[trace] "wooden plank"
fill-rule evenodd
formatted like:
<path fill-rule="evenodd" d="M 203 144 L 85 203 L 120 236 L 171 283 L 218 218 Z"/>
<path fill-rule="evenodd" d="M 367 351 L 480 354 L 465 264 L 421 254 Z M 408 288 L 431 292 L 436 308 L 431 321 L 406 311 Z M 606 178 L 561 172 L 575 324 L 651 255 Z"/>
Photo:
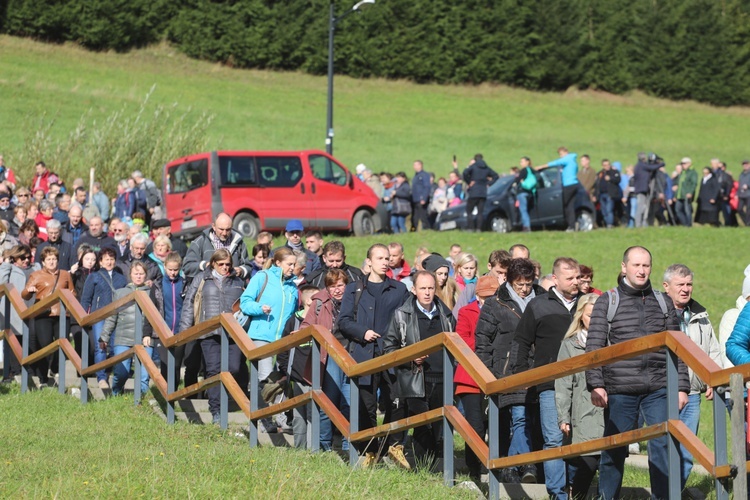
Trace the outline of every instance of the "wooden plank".
<path fill-rule="evenodd" d="M 65 289 L 59 291 L 61 299 L 65 306 L 69 315 L 75 319 L 80 324 L 87 314 L 76 297 L 74 291 Z"/>
<path fill-rule="evenodd" d="M 311 391 L 313 399 L 326 414 L 332 422 L 341 433 L 344 438 L 348 438 L 350 431 L 350 424 L 340 411 L 330 400 L 326 394 L 319 390 L 317 391 Z"/>
<path fill-rule="evenodd" d="M 646 353 L 658 351 L 664 348 L 666 334 L 662 332 L 617 344 L 561 361 L 535 368 L 491 382 L 488 385 L 486 394 L 507 393 L 531 387 L 592 368 L 641 355 Z"/>
<path fill-rule="evenodd" d="M 22 359 L 22 347 L 15 335 L 10 330 L 6 330 L 2 333 L 4 334 L 4 339 L 8 344 L 13 354 L 20 363 Z"/>
<path fill-rule="evenodd" d="M 713 471 L 715 464 L 715 455 L 681 420 L 670 420 L 667 422 L 670 434 L 676 438 L 693 456 L 707 471 Z"/>
<path fill-rule="evenodd" d="M 85 316 L 79 323 L 83 327 L 88 327 L 100 321 L 106 320 L 108 317 L 112 316 L 128 307 L 130 305 L 135 301 L 135 296 L 133 292 L 123 297 L 112 302 L 106 306 Z"/>
<path fill-rule="evenodd" d="M 286 400 L 278 404 L 273 405 L 251 412 L 249 416 L 250 420 L 257 420 L 277 414 L 285 412 L 306 404 L 310 401 L 312 394 L 309 392 Z"/>
<path fill-rule="evenodd" d="M 614 435 L 551 449 L 544 450 L 490 460 L 488 465 L 488 469 L 495 469 L 520 466 L 555 459 L 563 459 L 622 446 L 637 442 L 646 441 L 664 435 L 668 433 L 668 425 L 666 421 L 658 424 Z"/>
<path fill-rule="evenodd" d="M 492 372 L 486 366 L 476 355 L 474 352 L 456 332 L 445 332 L 445 344 L 460 366 L 462 366 L 483 392 L 485 392 L 489 384 L 496 379 Z"/>
<path fill-rule="evenodd" d="M 220 374 L 222 383 L 232 398 L 237 404 L 243 413 L 249 418 L 250 414 L 250 402 L 243 390 L 236 381 L 231 373 L 224 372 Z"/>
<path fill-rule="evenodd" d="M 445 407 L 445 415 L 464 440 L 465 442 L 484 465 L 487 465 L 489 458 L 489 451 L 488 446 L 484 439 L 484 436 L 479 436 L 465 418 L 458 410 L 455 406 L 450 405 Z"/>
<path fill-rule="evenodd" d="M 31 306 L 27 307 L 21 312 L 19 312 L 19 316 L 24 320 L 37 317 L 50 310 L 50 308 L 58 302 L 59 298 L 59 291 L 55 291 L 53 294 L 35 303 Z"/>
<path fill-rule="evenodd" d="M 388 435 L 397 432 L 410 429 L 438 421 L 444 416 L 444 408 L 440 407 L 421 414 L 371 428 L 356 432 L 350 435 L 350 440 L 355 442 L 368 440 Z"/>
<path fill-rule="evenodd" d="M 321 346 L 325 346 L 329 357 L 333 358 L 336 363 L 348 377 L 352 369 L 357 363 L 351 356 L 347 350 L 335 337 L 330 330 L 320 325 L 313 325 L 308 327 L 311 331 L 312 336 L 317 340 Z"/>
<path fill-rule="evenodd" d="M 734 373 L 742 375 L 744 382 L 750 381 L 750 363 L 741 365 L 716 371 L 711 374 L 710 378 L 710 382 L 706 382 L 712 387 L 725 386 L 729 386 L 730 375 Z"/>
<path fill-rule="evenodd" d="M 171 346 L 173 334 L 156 307 L 148 295 L 145 291 L 135 291 L 136 301 L 140 308 L 143 314 L 144 322 L 148 321 L 162 343 L 166 347 Z"/>
<path fill-rule="evenodd" d="M 220 327 L 220 323 L 221 319 L 219 315 L 217 315 L 203 322 L 193 326 L 172 337 L 170 341 L 170 346 L 174 347 L 175 346 L 183 345 L 193 340 L 196 340 L 202 336 Z"/>
<path fill-rule="evenodd" d="M 444 333 L 440 333 L 418 343 L 401 348 L 395 351 L 355 365 L 351 368 L 349 377 L 360 377 L 384 371 L 393 367 L 408 363 L 417 358 L 439 351 L 443 346 Z"/>
<path fill-rule="evenodd" d="M 262 359 L 274 356 L 282 352 L 288 351 L 302 344 L 309 342 L 313 338 L 306 329 L 297 331 L 274 342 L 261 346 L 257 347 L 251 351 L 249 356 L 247 356 L 249 361 Z"/>
<path fill-rule="evenodd" d="M 186 398 L 200 392 L 221 382 L 221 375 L 219 374 L 213 376 L 167 395 L 166 400 L 170 402 Z"/>
<path fill-rule="evenodd" d="M 23 365 L 29 365 L 33 364 L 42 359 L 52 354 L 58 350 L 59 340 L 55 340 L 50 344 L 24 358 L 22 362 Z"/>
<path fill-rule="evenodd" d="M 68 339 L 59 340 L 60 347 L 61 347 L 67 358 L 73 365 L 80 377 L 81 369 L 81 361 L 80 357 Z"/>
<path fill-rule="evenodd" d="M 122 353 L 114 356 L 104 361 L 97 363 L 86 368 L 81 370 L 81 376 L 87 376 L 93 374 L 100 370 L 105 369 L 118 363 L 132 356 L 134 352 L 134 348 L 130 348 Z"/>
<path fill-rule="evenodd" d="M 693 341 L 681 331 L 667 331 L 665 338 L 667 347 L 673 352 L 695 372 L 697 376 L 708 384 L 712 386 L 711 379 L 712 375 L 721 371 L 721 367 L 705 352 Z"/>
<path fill-rule="evenodd" d="M 247 358 L 256 347 L 256 346 L 248 336 L 247 332 L 242 328 L 231 313 L 221 313 L 221 324 L 226 329 L 228 334 L 238 346 L 243 354 Z"/>
<path fill-rule="evenodd" d="M 5 284 L 0 287 L 0 296 L 5 296 L 10 302 L 12 307 L 19 315 L 23 319 L 25 318 L 24 313 L 28 307 L 22 297 L 21 298 L 20 290 L 18 290 L 13 286 L 9 284 Z"/>
<path fill-rule="evenodd" d="M 730 463 L 734 465 L 738 471 L 743 471 L 746 467 L 746 432 L 745 406 L 742 402 L 742 397 L 737 397 L 730 413 L 732 459 Z M 730 389 L 733 395 L 739 395 L 743 394 L 744 388 L 744 380 L 742 376 L 738 374 L 732 374 L 730 377 Z M 733 488 L 734 492 L 747 492 L 747 475 L 739 472 L 733 481 Z"/>
<path fill-rule="evenodd" d="M 134 347 L 136 355 L 137 355 L 142 365 L 142 368 L 146 370 L 154 384 L 162 395 L 166 398 L 168 394 L 167 383 L 161 373 L 160 368 L 156 366 L 151 357 L 144 346 L 138 345 Z"/>

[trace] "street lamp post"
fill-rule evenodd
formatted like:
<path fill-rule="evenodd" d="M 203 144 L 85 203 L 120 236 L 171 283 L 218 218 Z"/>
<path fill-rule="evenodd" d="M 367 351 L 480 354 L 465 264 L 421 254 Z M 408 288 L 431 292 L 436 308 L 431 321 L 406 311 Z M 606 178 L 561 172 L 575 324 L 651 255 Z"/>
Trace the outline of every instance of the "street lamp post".
<path fill-rule="evenodd" d="M 333 122 L 333 91 L 334 69 L 334 35 L 336 24 L 352 13 L 357 12 L 365 5 L 370 4 L 374 4 L 376 0 L 361 0 L 339 17 L 335 17 L 335 5 L 332 0 L 330 4 L 329 22 L 328 59 L 328 81 L 327 104 L 327 113 L 326 152 L 331 155 L 333 154 L 333 139 L 334 135 Z"/>

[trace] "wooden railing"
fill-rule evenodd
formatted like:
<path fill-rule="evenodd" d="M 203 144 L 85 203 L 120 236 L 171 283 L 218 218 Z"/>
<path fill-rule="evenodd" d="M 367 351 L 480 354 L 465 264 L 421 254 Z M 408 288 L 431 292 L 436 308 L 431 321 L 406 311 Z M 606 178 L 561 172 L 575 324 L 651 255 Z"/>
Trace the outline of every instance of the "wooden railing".
<path fill-rule="evenodd" d="M 140 372 L 145 369 L 166 402 L 168 423 L 174 423 L 174 403 L 218 384 L 221 388 L 220 426 L 226 428 L 230 395 L 249 420 L 250 446 L 258 445 L 257 420 L 307 404 L 311 405 L 312 451 L 319 450 L 319 410 L 323 411 L 345 438 L 352 442 L 361 442 L 439 421 L 443 422 L 444 480 L 449 485 L 454 483 L 453 430 L 457 432 L 490 472 L 490 498 L 499 498 L 499 469 L 555 459 L 573 457 L 668 435 L 670 497 L 679 498 L 680 478 L 679 444 L 683 444 L 714 478 L 717 498 L 728 499 L 729 481 L 735 479 L 735 491 L 746 491 L 745 472 L 750 470 L 750 462 L 745 461 L 744 405 L 738 403 L 732 409 L 734 465 L 728 463 L 726 418 L 727 404 L 723 391 L 731 382 L 733 394 L 742 394 L 743 382 L 750 379 L 750 364 L 723 370 L 682 332 L 666 331 L 626 342 L 500 379 L 496 378 L 456 333 L 444 332 L 421 342 L 358 364 L 326 328 L 315 325 L 263 346 L 256 346 L 230 313 L 226 313 L 209 319 L 176 335 L 172 333 L 145 292 L 136 291 L 91 314 L 86 314 L 70 290 L 60 290 L 28 308 L 13 286 L 1 285 L 0 296 L 7 299 L 4 311 L 0 311 L 1 333 L 22 366 L 22 392 L 27 392 L 29 379 L 28 366 L 46 355 L 59 351 L 59 392 L 65 392 L 64 364 L 67 357 L 81 377 L 81 402 L 88 400 L 87 376 L 129 357 L 135 357 L 135 402 L 140 402 Z M 499 395 L 664 348 L 668 349 L 668 420 L 662 423 L 585 442 L 508 457 L 499 457 Z M 443 351 L 444 405 L 440 408 L 365 430 L 359 430 L 359 393 L 358 378 L 383 371 L 437 351 Z M 312 341 L 312 391 L 259 410 L 258 361 Z M 679 420 L 677 374 L 678 356 L 715 391 L 713 402 L 714 453 Z M 221 333 L 221 373 L 180 390 L 176 390 L 173 349 L 218 328 Z M 88 361 L 88 329 L 95 324 L 136 302 L 136 346 L 93 366 Z M 473 429 L 453 404 L 453 378 L 455 365 L 462 365 L 489 399 L 489 445 Z M 32 354 L 28 352 L 28 320 L 44 313 L 58 301 L 62 315 L 67 313 L 83 328 L 81 358 L 68 340 L 64 321 L 60 322 L 59 337 L 50 345 Z M 320 346 L 351 380 L 351 406 L 348 420 L 321 390 Z M 141 342 L 144 316 L 167 349 L 168 381 L 164 379 Z M 250 395 L 238 384 L 228 370 L 228 347 L 231 338 L 250 362 Z M 19 344 L 15 335 L 8 335 L 11 307 L 24 320 L 23 343 Z M 350 464 L 355 465 L 358 459 L 355 447 L 350 446 Z"/>

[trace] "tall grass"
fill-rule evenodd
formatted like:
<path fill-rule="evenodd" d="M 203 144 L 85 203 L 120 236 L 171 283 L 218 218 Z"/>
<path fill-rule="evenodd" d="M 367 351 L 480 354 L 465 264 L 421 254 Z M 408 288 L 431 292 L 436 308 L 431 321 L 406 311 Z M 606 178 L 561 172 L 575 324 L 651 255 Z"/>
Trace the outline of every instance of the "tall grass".
<path fill-rule="evenodd" d="M 88 180 L 90 168 L 95 168 L 95 179 L 101 183 L 106 193 L 115 193 L 118 180 L 137 169 L 158 182 L 161 178 L 163 164 L 172 159 L 205 149 L 207 145 L 207 131 L 215 116 L 204 112 L 196 116 L 190 107 L 182 108 L 177 102 L 170 105 L 154 103 L 151 98 L 156 88 L 154 84 L 136 107 L 126 102 L 102 118 L 95 117 L 90 109 L 84 112 L 72 130 L 59 132 L 55 129 L 58 125 L 55 114 L 45 111 L 38 116 L 27 119 L 24 124 L 25 138 L 23 146 L 14 158 L 14 163 L 22 165 L 32 165 L 38 161 L 44 161 L 68 183 L 78 176 Z M 23 168 L 19 173 L 22 181 L 28 183 L 31 171 Z"/>

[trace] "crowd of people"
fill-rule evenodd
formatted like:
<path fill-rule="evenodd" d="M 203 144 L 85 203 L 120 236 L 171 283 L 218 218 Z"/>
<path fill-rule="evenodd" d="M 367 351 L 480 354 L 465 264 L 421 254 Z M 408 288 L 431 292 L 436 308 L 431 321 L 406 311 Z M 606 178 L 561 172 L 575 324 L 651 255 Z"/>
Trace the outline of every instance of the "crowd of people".
<path fill-rule="evenodd" d="M 743 161 L 737 181 L 730 173 L 725 162 L 713 157 L 698 175 L 689 156 L 682 158 L 670 172 L 662 158 L 652 153 L 639 153 L 635 164 L 623 166 L 621 162 L 602 159 L 599 171 L 592 167 L 590 155 L 584 154 L 580 158 L 565 147 L 559 147 L 557 159 L 535 166 L 529 157 L 521 157 L 518 165 L 510 168 L 509 174 L 515 176 L 512 189 L 514 200 L 511 221 L 518 222 L 524 232 L 531 230 L 530 211 L 536 202 L 538 187 L 544 184 L 537 170 L 551 166 L 560 166 L 563 191 L 562 206 L 568 231 L 575 231 L 575 203 L 581 188 L 596 206 L 598 227 L 609 228 L 616 226 L 635 227 L 674 225 L 691 227 L 693 223 L 734 226 L 750 224 L 750 160 Z M 447 177 L 426 172 L 422 161 L 418 160 L 413 163 L 414 173 L 411 182 L 406 172 L 375 174 L 362 163 L 356 167 L 357 174 L 384 202 L 389 215 L 390 230 L 394 233 L 407 232 L 407 220 L 411 223 L 408 230 L 435 229 L 437 216 L 446 209 L 465 202 L 468 219 L 467 231 L 481 231 L 484 227 L 483 213 L 487 197 L 487 188 L 500 177 L 486 162 L 482 154 L 476 154 L 464 170 L 460 170 L 455 159 Z"/>

